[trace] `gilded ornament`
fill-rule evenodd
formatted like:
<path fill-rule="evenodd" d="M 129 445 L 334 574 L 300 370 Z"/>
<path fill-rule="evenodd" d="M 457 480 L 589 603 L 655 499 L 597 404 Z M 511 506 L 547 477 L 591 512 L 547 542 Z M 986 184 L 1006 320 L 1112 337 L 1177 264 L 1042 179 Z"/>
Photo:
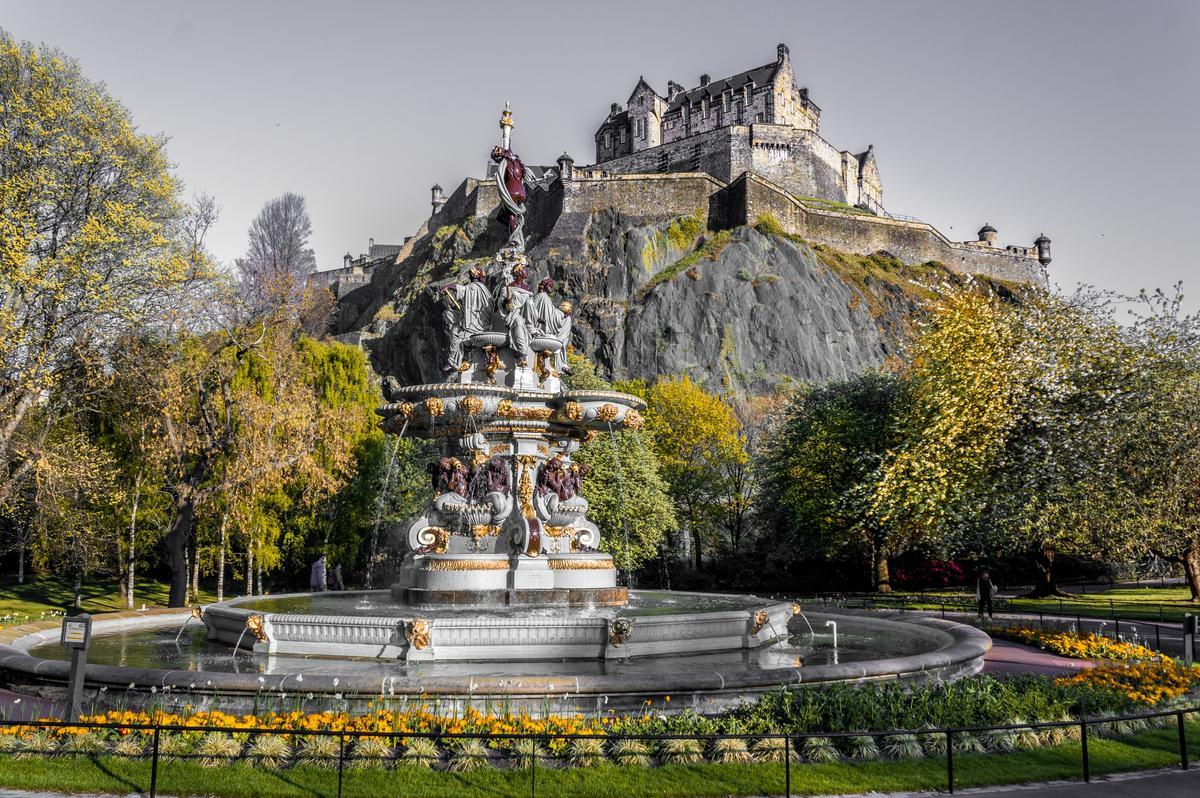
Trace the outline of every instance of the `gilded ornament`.
<path fill-rule="evenodd" d="M 624 427 L 633 430 L 638 430 L 644 425 L 645 421 L 644 417 L 634 409 L 630 409 L 626 413 L 622 421 Z"/>
<path fill-rule="evenodd" d="M 445 559 L 427 560 L 421 570 L 441 572 L 481 571 L 506 570 L 510 567 L 507 560 L 446 559 Z"/>
<path fill-rule="evenodd" d="M 265 627 L 265 617 L 261 614 L 255 613 L 248 616 L 245 623 L 246 629 L 252 632 L 258 642 L 264 643 L 269 642 Z"/>
<path fill-rule="evenodd" d="M 406 631 L 406 637 L 410 645 L 417 650 L 423 650 L 429 646 L 431 641 L 431 627 L 426 619 L 416 618 L 408 623 Z"/>
<path fill-rule="evenodd" d="M 791 609 L 792 615 L 795 616 L 801 614 L 801 606 L 799 602 L 793 602 Z"/>
<path fill-rule="evenodd" d="M 546 525 L 545 529 L 548 536 L 556 539 L 573 534 L 574 530 L 574 527 L 568 526 L 554 526 Z"/>
<path fill-rule="evenodd" d="M 398 414 L 406 418 L 411 418 L 415 407 L 413 403 L 405 401 L 400 403 L 397 410 Z"/>
<path fill-rule="evenodd" d="M 581 559 L 577 560 L 567 559 L 550 559 L 549 566 L 551 570 L 611 570 L 615 568 L 614 562 L 610 559 Z"/>
<path fill-rule="evenodd" d="M 497 415 L 502 418 L 511 419 L 546 421 L 553 415 L 553 409 L 546 407 L 516 407 L 511 400 L 501 400 L 497 408 Z"/>
<path fill-rule="evenodd" d="M 497 415 L 502 418 L 511 418 L 514 413 L 514 406 L 512 400 L 504 399 L 498 403 L 497 410 Z"/>
<path fill-rule="evenodd" d="M 471 416 L 477 415 L 483 411 L 483 402 L 479 397 L 473 396 L 466 396 L 459 404 L 459 409 L 464 415 Z"/>
<path fill-rule="evenodd" d="M 583 443 L 588 443 L 596 439 L 599 435 L 598 431 L 594 430 L 588 430 L 584 435 L 582 439 Z"/>
<path fill-rule="evenodd" d="M 543 386 L 547 378 L 554 373 L 547 363 L 550 353 L 543 351 L 538 351 L 535 356 L 533 368 L 534 373 L 537 375 L 539 387 Z"/>
<path fill-rule="evenodd" d="M 573 401 L 568 401 L 563 408 L 563 415 L 566 420 L 577 422 L 583 420 L 583 407 L 580 403 Z"/>
<path fill-rule="evenodd" d="M 496 385 L 494 375 L 500 364 L 500 360 L 497 352 L 497 348 L 493 345 L 483 346 L 483 350 L 485 357 L 485 364 L 484 369 L 487 379 L 489 385 Z"/>
<path fill-rule="evenodd" d="M 202 610 L 200 606 L 193 606 L 190 611 L 191 617 L 198 620 L 202 619 Z"/>
<path fill-rule="evenodd" d="M 443 415 L 444 411 L 444 403 L 439 397 L 433 396 L 435 397 L 428 397 L 423 404 L 431 417 L 438 417 Z"/>
<path fill-rule="evenodd" d="M 521 505 L 523 517 L 527 520 L 536 520 L 536 513 L 533 503 L 534 488 L 533 483 L 533 472 L 535 468 L 535 458 L 529 455 L 521 455 L 516 458 L 518 464 L 522 466 L 520 479 L 517 494 Z"/>
<path fill-rule="evenodd" d="M 769 616 L 765 608 L 757 611 L 753 617 L 753 625 L 751 630 L 751 634 L 754 635 L 758 634 L 769 622 Z"/>
<path fill-rule="evenodd" d="M 606 422 L 611 422 L 615 421 L 619 413 L 619 407 L 610 403 L 604 403 L 596 412 L 596 417 L 599 421 Z"/>
<path fill-rule="evenodd" d="M 476 541 L 486 537 L 495 537 L 500 534 L 501 528 L 499 525 L 487 524 L 481 524 L 471 526 L 471 535 Z"/>

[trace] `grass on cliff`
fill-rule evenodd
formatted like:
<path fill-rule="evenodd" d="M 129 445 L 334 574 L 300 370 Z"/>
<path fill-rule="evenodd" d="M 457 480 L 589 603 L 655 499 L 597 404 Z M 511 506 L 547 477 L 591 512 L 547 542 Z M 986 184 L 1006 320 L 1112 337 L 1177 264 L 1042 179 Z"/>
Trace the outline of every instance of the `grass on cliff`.
<path fill-rule="evenodd" d="M 673 279 L 681 273 L 685 273 L 694 280 L 700 278 L 697 268 L 705 260 L 716 260 L 726 246 L 730 243 L 733 231 L 723 230 L 705 236 L 699 246 L 653 276 L 641 289 L 639 298 L 643 299 L 651 293 L 656 287 Z"/>
<path fill-rule="evenodd" d="M 342 776 L 342 795 L 347 798 L 399 794 L 420 798 L 482 797 L 513 798 L 535 794 L 566 798 L 747 796 L 784 793 L 783 764 L 719 764 L 667 765 L 653 768 L 610 765 L 579 768 L 538 767 L 534 790 L 528 769 L 481 769 L 460 773 L 403 765 L 392 769 L 347 767 Z M 300 765 L 284 770 L 241 763 L 208 769 L 193 761 L 161 761 L 158 768 L 157 794 L 230 798 L 277 796 L 281 798 L 331 798 L 339 794 L 337 770 Z M 0 786 L 12 789 L 119 794 L 149 791 L 150 761 L 97 756 L 17 759 L 9 756 L 0 760 Z M 813 795 L 946 789 L 946 763 L 941 759 L 882 760 L 795 765 L 791 766 L 791 787 L 794 795 Z M 1081 778 L 1081 752 L 1078 742 L 1055 747 L 1002 754 L 955 754 L 956 788 Z M 1089 755 L 1092 775 L 1178 766 L 1178 741 L 1174 729 L 1158 729 L 1127 740 L 1089 739 Z M 1192 757 L 1200 750 L 1193 729 L 1191 740 Z"/>

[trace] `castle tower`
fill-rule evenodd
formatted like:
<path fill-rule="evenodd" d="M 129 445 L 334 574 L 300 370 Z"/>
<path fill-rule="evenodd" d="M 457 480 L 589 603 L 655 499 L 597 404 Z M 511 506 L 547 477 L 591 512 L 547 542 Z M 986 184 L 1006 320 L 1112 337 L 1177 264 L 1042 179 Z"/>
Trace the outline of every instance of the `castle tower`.
<path fill-rule="evenodd" d="M 666 99 L 662 97 L 645 81 L 644 77 L 640 77 L 627 102 L 628 116 L 631 132 L 632 150 L 635 152 L 658 146 L 662 143 L 662 116 L 666 108 Z"/>
<path fill-rule="evenodd" d="M 446 203 L 448 199 L 444 194 L 441 186 L 435 183 L 431 188 L 431 199 L 432 213 L 436 215 Z"/>
<path fill-rule="evenodd" d="M 1048 265 L 1051 261 L 1051 253 L 1050 248 L 1051 240 L 1042 233 L 1035 241 L 1034 244 L 1038 252 L 1038 260 L 1044 266 Z"/>
<path fill-rule="evenodd" d="M 989 224 L 985 223 L 978 233 L 978 241 L 983 244 L 990 247 L 996 246 L 997 230 Z"/>
<path fill-rule="evenodd" d="M 574 159 L 565 151 L 556 161 L 558 165 L 560 178 L 563 180 L 568 181 L 573 179 L 573 169 Z"/>

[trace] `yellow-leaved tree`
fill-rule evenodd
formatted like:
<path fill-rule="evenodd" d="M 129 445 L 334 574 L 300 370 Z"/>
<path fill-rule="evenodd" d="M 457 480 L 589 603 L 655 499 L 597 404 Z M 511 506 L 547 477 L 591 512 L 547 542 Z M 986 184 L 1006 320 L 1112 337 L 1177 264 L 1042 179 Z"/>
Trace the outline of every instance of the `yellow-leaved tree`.
<path fill-rule="evenodd" d="M 39 451 L 54 423 L 29 423 L 30 411 L 58 388 L 64 372 L 80 362 L 74 353 L 85 344 L 101 352 L 109 340 L 150 314 L 158 315 L 190 268 L 186 249 L 178 244 L 183 209 L 160 138 L 139 134 L 128 112 L 101 85 L 85 79 L 76 63 L 56 50 L 17 42 L 0 30 L 0 361 L 0 504 L 39 462 Z"/>
<path fill-rule="evenodd" d="M 730 498 L 730 482 L 746 465 L 748 457 L 739 419 L 730 406 L 685 376 L 662 380 L 643 390 L 648 406 L 646 427 L 650 434 L 679 517 L 686 526 L 684 533 L 690 536 L 692 554 L 697 571 L 702 569 L 704 553 L 714 540 L 717 525 Z"/>

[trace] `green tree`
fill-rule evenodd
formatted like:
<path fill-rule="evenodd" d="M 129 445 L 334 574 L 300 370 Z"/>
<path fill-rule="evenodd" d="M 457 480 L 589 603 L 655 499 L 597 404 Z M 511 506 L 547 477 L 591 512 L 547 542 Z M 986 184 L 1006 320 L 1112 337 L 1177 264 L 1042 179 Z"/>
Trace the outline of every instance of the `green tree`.
<path fill-rule="evenodd" d="M 637 431 L 623 430 L 611 435 L 604 433 L 591 436 L 572 457 L 576 462 L 587 465 L 590 471 L 583 481 L 583 492 L 589 503 L 589 516 L 601 530 L 601 548 L 613 554 L 618 567 L 630 573 L 658 553 L 667 535 L 678 527 L 668 486 L 661 475 L 658 460 L 645 429 Z M 585 358 L 571 353 L 569 359 L 572 372 L 565 382 L 570 389 L 612 390 L 613 386 L 597 375 L 594 365 Z"/>
<path fill-rule="evenodd" d="M 792 401 L 775 427 L 769 431 L 759 464 L 763 515 L 776 527 L 777 557 L 792 559 L 798 551 L 837 556 L 863 556 L 869 564 L 875 590 L 890 591 L 888 558 L 902 552 L 912 542 L 903 533 L 906 527 L 883 524 L 874 512 L 874 499 L 894 451 L 901 443 L 899 421 L 907 411 L 908 385 L 894 375 L 868 373 L 804 392 Z"/>

